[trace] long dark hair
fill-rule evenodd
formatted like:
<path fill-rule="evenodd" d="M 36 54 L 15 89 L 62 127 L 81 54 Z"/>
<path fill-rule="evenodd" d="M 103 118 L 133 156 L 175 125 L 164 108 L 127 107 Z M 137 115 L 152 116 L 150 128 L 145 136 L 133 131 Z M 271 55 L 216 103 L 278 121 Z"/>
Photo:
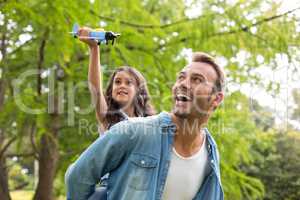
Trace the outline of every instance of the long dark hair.
<path fill-rule="evenodd" d="M 127 66 L 123 66 L 123 67 L 118 68 L 114 71 L 109 80 L 109 82 L 106 90 L 105 95 L 106 100 L 108 109 L 106 114 L 105 119 L 107 123 L 109 128 L 116 123 L 117 123 L 125 119 L 125 118 L 124 114 L 120 111 L 121 105 L 118 104 L 112 97 L 112 92 L 114 80 L 115 77 L 118 72 L 124 71 L 130 74 L 136 81 L 137 85 L 136 90 L 137 90 L 135 96 L 133 100 L 134 111 L 134 115 L 137 117 L 143 117 L 150 116 L 155 114 L 155 111 L 153 107 L 150 102 L 150 98 L 148 90 L 146 81 L 142 74 L 137 70 L 131 67 Z"/>

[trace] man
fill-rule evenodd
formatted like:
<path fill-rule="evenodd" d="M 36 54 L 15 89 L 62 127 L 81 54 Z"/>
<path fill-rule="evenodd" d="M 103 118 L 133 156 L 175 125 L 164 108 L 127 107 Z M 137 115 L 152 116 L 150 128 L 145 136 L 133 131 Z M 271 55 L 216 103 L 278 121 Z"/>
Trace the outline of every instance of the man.
<path fill-rule="evenodd" d="M 95 141 L 66 172 L 67 198 L 71 200 L 86 200 L 94 191 L 95 185 L 104 174 L 110 173 L 107 189 L 107 198 L 113 200 L 219 200 L 223 200 L 223 194 L 220 177 L 218 152 L 217 147 L 212 137 L 206 128 L 204 128 L 213 112 L 220 104 L 224 97 L 224 73 L 209 55 L 200 52 L 194 53 L 192 62 L 182 69 L 178 76 L 172 91 L 174 102 L 174 107 L 171 113 L 162 112 L 158 115 L 145 118 L 133 118 L 115 125 L 104 136 Z"/>

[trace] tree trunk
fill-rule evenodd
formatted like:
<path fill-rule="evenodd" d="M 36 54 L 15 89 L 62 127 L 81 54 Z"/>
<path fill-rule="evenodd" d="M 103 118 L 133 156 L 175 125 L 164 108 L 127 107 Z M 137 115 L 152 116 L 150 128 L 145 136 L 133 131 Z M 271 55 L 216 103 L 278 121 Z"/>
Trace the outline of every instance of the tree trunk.
<path fill-rule="evenodd" d="M 6 55 L 7 52 L 6 47 L 7 44 L 6 39 L 6 30 L 7 20 L 5 16 L 4 21 L 4 28 L 0 44 L 1 44 L 0 49 L 2 56 L 1 66 L 2 70 L 2 78 L 0 78 L 0 112 L 2 111 L 4 103 L 5 97 L 6 86 L 4 78 L 5 77 Z M 0 157 L 0 200 L 10 200 L 11 198 L 9 192 L 8 178 L 8 174 L 6 166 L 6 162 L 5 149 L 0 149 L 1 154 Z M 1 148 L 4 143 L 5 137 L 3 128 L 0 127 L 0 146 Z"/>
<path fill-rule="evenodd" d="M 11 200 L 9 193 L 8 180 L 7 168 L 6 167 L 5 158 L 4 156 L 0 158 L 0 199 L 3 200 Z"/>
<path fill-rule="evenodd" d="M 34 200 L 54 200 L 53 189 L 53 184 L 55 177 L 57 169 L 59 157 L 58 140 L 57 138 L 60 124 L 59 116 L 57 110 L 58 106 L 56 97 L 54 97 L 54 109 L 51 115 L 50 113 L 49 127 L 47 128 L 48 132 L 42 136 L 40 140 L 39 163 L 38 171 L 39 173 L 39 179 L 38 183 L 34 197 Z"/>
<path fill-rule="evenodd" d="M 53 184 L 57 168 L 57 165 L 59 157 L 58 146 L 57 147 L 56 137 L 55 139 L 51 133 L 51 136 L 44 134 L 41 138 L 39 160 L 39 179 L 36 191 L 34 196 L 34 200 L 52 200 L 54 199 L 53 194 Z"/>
<path fill-rule="evenodd" d="M 49 124 L 45 124 L 45 126 L 48 126 L 47 133 L 43 134 L 40 140 L 39 157 L 39 165 L 38 169 L 39 179 L 37 187 L 35 191 L 34 200 L 54 200 L 53 189 L 53 184 L 56 173 L 59 156 L 58 143 L 57 138 L 59 122 L 59 118 L 55 109 L 50 116 Z M 37 75 L 37 93 L 41 98 L 41 85 L 42 83 L 40 74 L 43 67 L 44 61 L 44 57 L 46 42 L 48 35 L 49 30 L 46 29 L 43 36 L 39 49 L 38 54 L 39 58 L 38 59 L 37 68 L 39 73 Z M 57 108 L 57 103 L 55 100 L 54 105 L 54 109 Z M 50 91 L 54 98 L 54 91 Z"/>
<path fill-rule="evenodd" d="M 58 97 L 54 93 L 50 92 L 51 98 L 53 98 L 53 110 L 49 111 L 50 118 L 47 129 L 47 133 L 42 136 L 40 140 L 39 161 L 39 165 L 38 169 L 39 173 L 39 179 L 38 183 L 34 197 L 34 200 L 54 200 L 53 189 L 53 184 L 55 177 L 57 169 L 58 163 L 59 158 L 58 139 L 57 140 L 60 124 L 60 120 L 58 112 Z"/>
<path fill-rule="evenodd" d="M 0 151 L 2 155 L 0 155 L 0 200 L 9 200 L 12 198 L 10 198 L 8 182 L 8 175 L 7 171 L 6 164 L 5 150 L 0 148 Z M 5 89 L 4 80 L 0 80 L 0 112 L 3 108 L 4 103 L 4 99 Z M 4 133 L 4 131 L 1 127 L 0 129 L 0 147 L 2 147 L 4 143 L 5 138 Z"/>

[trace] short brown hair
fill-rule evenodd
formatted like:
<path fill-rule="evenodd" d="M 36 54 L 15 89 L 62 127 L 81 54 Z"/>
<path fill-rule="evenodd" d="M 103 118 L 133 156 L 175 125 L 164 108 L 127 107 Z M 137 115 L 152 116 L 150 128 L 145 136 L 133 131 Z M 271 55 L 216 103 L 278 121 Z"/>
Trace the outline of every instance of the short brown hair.
<path fill-rule="evenodd" d="M 215 82 L 215 86 L 214 91 L 224 91 L 225 83 L 225 74 L 221 67 L 216 63 L 214 58 L 211 56 L 205 53 L 201 52 L 194 52 L 192 58 L 192 62 L 200 62 L 205 63 L 211 65 L 214 69 L 217 75 L 217 79 Z"/>

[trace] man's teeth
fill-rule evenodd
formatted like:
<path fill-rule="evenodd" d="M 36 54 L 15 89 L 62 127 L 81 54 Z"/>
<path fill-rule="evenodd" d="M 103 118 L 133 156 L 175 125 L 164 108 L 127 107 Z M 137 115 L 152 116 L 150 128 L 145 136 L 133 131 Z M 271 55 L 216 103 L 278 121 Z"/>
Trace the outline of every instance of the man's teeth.
<path fill-rule="evenodd" d="M 177 94 L 177 99 L 181 101 L 190 101 L 191 99 L 189 96 L 181 94 L 179 94 L 178 96 Z"/>

